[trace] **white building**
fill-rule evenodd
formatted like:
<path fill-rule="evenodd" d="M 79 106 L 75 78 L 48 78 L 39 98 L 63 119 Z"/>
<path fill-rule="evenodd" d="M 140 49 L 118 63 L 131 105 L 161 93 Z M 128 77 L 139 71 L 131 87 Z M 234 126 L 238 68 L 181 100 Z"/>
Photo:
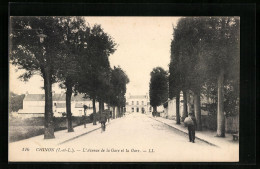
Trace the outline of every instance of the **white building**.
<path fill-rule="evenodd" d="M 29 94 L 27 93 L 23 101 L 23 109 L 18 110 L 18 115 L 30 117 L 35 116 L 44 116 L 45 102 L 45 95 L 43 94 Z M 73 95 L 72 94 L 71 101 L 71 108 L 72 116 L 80 116 L 84 115 L 84 110 L 83 106 L 85 105 L 89 108 L 86 109 L 86 115 L 90 115 L 93 111 L 92 104 L 92 100 L 86 98 L 85 99 L 83 94 L 79 94 L 75 96 Z M 55 117 L 60 117 L 64 115 L 62 114 L 66 114 L 66 95 L 65 93 L 57 94 L 54 93 L 52 98 L 53 100 L 53 112 Z M 98 103 L 96 103 L 96 109 L 98 112 Z"/>
<path fill-rule="evenodd" d="M 164 103 L 165 106 L 164 111 L 165 115 L 164 116 L 170 119 L 176 119 L 176 99 L 174 96 L 174 98 L 170 100 L 169 98 L 168 101 Z M 184 93 L 180 92 L 180 110 L 179 108 L 180 113 L 180 117 L 184 118 L 183 115 L 183 110 L 184 112 L 183 105 L 184 103 L 183 98 L 183 94 Z M 204 103 L 209 101 L 206 101 L 206 99 L 204 95 L 201 95 L 201 107 L 205 107 Z M 193 99 L 192 95 L 191 93 L 188 99 L 187 97 L 187 102 L 193 104 L 194 104 L 194 97 Z M 208 112 L 203 110 L 202 108 L 201 110 L 201 115 L 208 115 Z M 190 112 L 189 107 L 188 105 L 187 107 L 187 111 Z"/>
<path fill-rule="evenodd" d="M 148 94 L 144 95 L 133 95 L 129 94 L 126 98 L 126 112 L 132 112 L 143 113 L 147 113 L 152 112 L 152 106 L 151 108 Z"/>
<path fill-rule="evenodd" d="M 164 111 L 164 115 L 163 116 L 167 117 L 169 119 L 176 119 L 176 99 L 174 98 L 170 100 L 169 98 L 168 101 L 164 103 L 165 105 Z M 183 96 L 181 92 L 180 95 L 180 107 L 179 112 L 180 110 L 180 116 L 182 115 L 183 109 Z"/>

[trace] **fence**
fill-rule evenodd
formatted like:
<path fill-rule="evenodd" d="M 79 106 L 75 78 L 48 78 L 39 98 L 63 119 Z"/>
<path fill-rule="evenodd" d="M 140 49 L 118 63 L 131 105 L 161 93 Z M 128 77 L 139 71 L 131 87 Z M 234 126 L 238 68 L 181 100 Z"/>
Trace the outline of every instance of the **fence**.
<path fill-rule="evenodd" d="M 225 129 L 227 133 L 237 133 L 239 130 L 239 115 L 235 115 L 237 116 L 233 116 L 227 117 L 225 119 Z"/>
<path fill-rule="evenodd" d="M 239 115 L 237 115 L 235 116 L 225 117 L 225 131 L 228 133 L 238 133 L 239 131 Z M 204 115 L 206 116 L 202 116 L 202 126 L 205 128 L 212 130 L 217 130 L 217 115 Z"/>

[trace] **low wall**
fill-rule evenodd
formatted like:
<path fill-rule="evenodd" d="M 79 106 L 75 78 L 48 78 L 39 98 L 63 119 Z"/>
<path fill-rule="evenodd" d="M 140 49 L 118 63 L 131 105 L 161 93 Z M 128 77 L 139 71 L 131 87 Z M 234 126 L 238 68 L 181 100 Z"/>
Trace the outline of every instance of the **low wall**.
<path fill-rule="evenodd" d="M 44 132 L 44 117 L 32 117 L 30 118 L 13 118 L 9 119 L 9 141 L 12 142 L 21 140 L 25 139 L 39 135 L 42 135 Z M 64 130 L 62 129 L 67 129 L 67 118 L 65 117 L 55 117 L 54 119 L 53 117 L 54 123 L 54 127 L 55 131 Z M 72 123 L 73 127 L 80 125 L 84 123 L 84 117 L 73 117 L 72 115 Z M 92 121 L 88 115 L 85 120 L 86 120 L 86 123 L 91 123 Z"/>
<path fill-rule="evenodd" d="M 225 131 L 228 133 L 237 133 L 239 130 L 239 117 L 238 115 L 236 116 L 225 117 Z M 202 127 L 205 128 L 212 130 L 217 130 L 217 115 L 202 115 L 201 117 L 202 123 Z"/>

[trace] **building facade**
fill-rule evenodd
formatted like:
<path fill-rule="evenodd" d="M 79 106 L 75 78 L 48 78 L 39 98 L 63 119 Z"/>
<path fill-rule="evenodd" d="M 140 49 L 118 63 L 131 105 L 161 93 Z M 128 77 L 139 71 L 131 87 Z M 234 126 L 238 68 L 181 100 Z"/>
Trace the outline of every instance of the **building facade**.
<path fill-rule="evenodd" d="M 21 116 L 27 116 L 31 117 L 36 116 L 44 116 L 45 102 L 45 95 L 43 94 L 29 94 L 27 93 L 23 101 L 23 109 L 18 110 L 18 115 Z M 84 97 L 84 94 L 79 94 L 75 96 L 73 95 L 72 94 L 71 101 L 71 108 L 72 116 L 80 116 L 84 115 L 84 107 L 82 106 L 86 105 L 87 107 L 86 111 L 86 115 L 90 115 L 93 111 L 92 100 Z M 53 115 L 56 117 L 61 117 L 65 115 L 66 113 L 66 94 L 64 93 L 57 94 L 53 93 L 53 98 L 52 96 L 53 102 Z M 100 110 L 99 109 L 98 103 L 96 103 L 96 111 Z"/>
<path fill-rule="evenodd" d="M 164 103 L 164 112 L 163 117 L 165 117 L 169 119 L 176 119 L 176 99 L 174 98 L 172 99 L 168 99 L 168 101 Z M 180 107 L 179 112 L 180 110 L 180 115 L 182 118 L 183 106 L 183 96 L 181 92 L 180 95 Z"/>
<path fill-rule="evenodd" d="M 151 108 L 148 94 L 144 95 L 134 95 L 128 94 L 128 96 L 126 98 L 126 112 L 139 113 L 148 113 L 152 112 L 152 106 Z"/>

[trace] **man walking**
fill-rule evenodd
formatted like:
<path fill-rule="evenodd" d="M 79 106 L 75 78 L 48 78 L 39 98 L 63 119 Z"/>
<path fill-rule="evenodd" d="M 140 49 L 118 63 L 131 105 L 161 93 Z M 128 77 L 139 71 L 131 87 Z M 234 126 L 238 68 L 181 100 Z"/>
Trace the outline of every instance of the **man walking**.
<path fill-rule="evenodd" d="M 104 112 L 100 114 L 100 118 L 101 128 L 101 132 L 104 131 L 105 131 L 106 125 L 105 124 L 107 120 L 107 116 L 105 112 Z"/>
<path fill-rule="evenodd" d="M 196 120 L 193 112 L 190 112 L 188 116 L 189 117 L 186 117 L 184 122 L 188 127 L 189 141 L 194 143 L 195 141 L 195 130 L 197 126 Z"/>

